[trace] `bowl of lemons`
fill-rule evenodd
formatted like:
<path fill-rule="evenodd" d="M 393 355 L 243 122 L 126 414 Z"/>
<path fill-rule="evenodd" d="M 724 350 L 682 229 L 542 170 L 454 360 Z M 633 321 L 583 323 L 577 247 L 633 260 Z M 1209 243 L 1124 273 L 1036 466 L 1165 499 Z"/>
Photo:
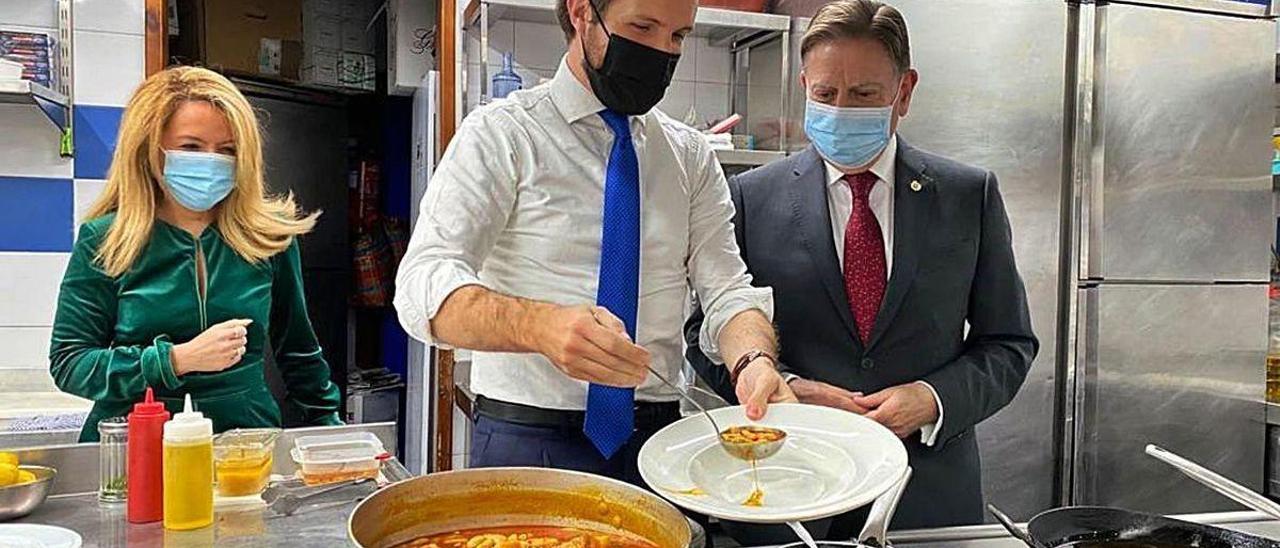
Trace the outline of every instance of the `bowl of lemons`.
<path fill-rule="evenodd" d="M 22 465 L 14 453 L 0 452 L 0 521 L 15 519 L 29 514 L 45 500 L 56 475 L 56 470 L 50 467 L 34 465 Z"/>

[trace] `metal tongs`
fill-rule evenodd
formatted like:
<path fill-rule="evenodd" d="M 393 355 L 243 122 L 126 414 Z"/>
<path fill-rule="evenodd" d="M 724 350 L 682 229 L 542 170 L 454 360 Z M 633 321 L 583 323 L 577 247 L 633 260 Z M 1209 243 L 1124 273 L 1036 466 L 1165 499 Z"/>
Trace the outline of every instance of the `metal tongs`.
<path fill-rule="evenodd" d="M 275 513 L 287 516 L 306 506 L 328 503 L 347 502 L 363 499 L 378 490 L 379 486 L 375 478 L 364 478 L 316 486 L 302 485 L 300 481 L 295 479 L 273 484 L 263 492 L 262 497 L 267 506 Z M 385 453 L 379 456 L 381 474 L 388 482 L 394 483 L 414 476 L 392 455 Z"/>

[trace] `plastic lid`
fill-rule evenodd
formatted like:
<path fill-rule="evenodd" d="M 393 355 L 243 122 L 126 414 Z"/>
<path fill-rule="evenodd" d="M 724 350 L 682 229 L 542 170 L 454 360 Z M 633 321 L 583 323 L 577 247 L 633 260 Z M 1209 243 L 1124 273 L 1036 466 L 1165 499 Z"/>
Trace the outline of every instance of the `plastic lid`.
<path fill-rule="evenodd" d="M 317 436 L 306 436 L 295 439 L 295 448 L 290 452 L 296 463 L 305 465 L 322 464 L 337 464 L 376 460 L 378 456 L 386 452 L 380 439 L 374 434 L 367 432 L 351 432 L 341 434 Z"/>
<path fill-rule="evenodd" d="M 172 419 L 164 424 L 164 437 L 174 439 L 191 439 L 212 438 L 212 421 L 204 417 L 202 413 L 194 411 L 190 394 L 186 394 L 184 405 L 184 411 L 174 415 Z"/>
<path fill-rule="evenodd" d="M 215 446 L 229 448 L 233 447 L 240 448 L 260 448 L 273 447 L 281 429 L 271 428 L 254 428 L 246 429 L 236 428 L 217 435 L 214 440 Z"/>
<path fill-rule="evenodd" d="M 135 404 L 131 413 L 135 415 L 144 416 L 161 415 L 168 414 L 162 402 L 155 401 L 152 388 L 147 386 L 145 393 L 144 401 Z"/>

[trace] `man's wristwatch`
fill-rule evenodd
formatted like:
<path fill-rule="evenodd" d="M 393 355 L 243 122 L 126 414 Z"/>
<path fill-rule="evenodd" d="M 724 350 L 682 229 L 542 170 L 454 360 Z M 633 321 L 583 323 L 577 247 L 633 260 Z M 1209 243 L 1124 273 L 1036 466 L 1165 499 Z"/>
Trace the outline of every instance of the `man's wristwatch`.
<path fill-rule="evenodd" d="M 744 354 L 739 358 L 730 371 L 730 381 L 732 385 L 736 386 L 740 375 L 750 363 L 760 358 L 767 358 L 776 370 L 777 364 L 777 359 L 771 354 L 763 350 L 754 350 Z"/>

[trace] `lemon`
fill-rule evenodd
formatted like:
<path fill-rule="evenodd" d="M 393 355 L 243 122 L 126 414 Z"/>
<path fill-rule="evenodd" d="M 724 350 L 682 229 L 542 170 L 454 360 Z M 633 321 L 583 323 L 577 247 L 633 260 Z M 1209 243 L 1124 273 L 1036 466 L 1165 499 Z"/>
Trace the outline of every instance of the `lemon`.
<path fill-rule="evenodd" d="M 17 480 L 16 484 L 20 484 L 18 485 L 34 482 L 38 479 L 35 474 L 29 471 L 25 470 L 19 470 L 17 474 Z"/>
<path fill-rule="evenodd" d="M 14 465 L 6 463 L 0 463 L 0 487 L 12 485 L 16 483 L 18 479 L 19 469 Z"/>
<path fill-rule="evenodd" d="M 16 467 L 19 465 L 19 460 L 16 454 L 10 452 L 6 452 L 0 451 L 0 463 L 6 463 Z"/>

